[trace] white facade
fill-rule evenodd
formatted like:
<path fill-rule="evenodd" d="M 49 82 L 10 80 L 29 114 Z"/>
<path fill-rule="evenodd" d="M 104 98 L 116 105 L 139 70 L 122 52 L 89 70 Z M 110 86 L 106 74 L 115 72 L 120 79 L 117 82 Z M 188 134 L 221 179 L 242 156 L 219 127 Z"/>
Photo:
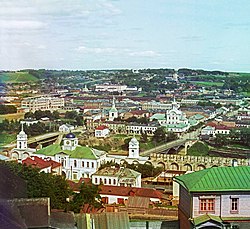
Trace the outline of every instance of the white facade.
<path fill-rule="evenodd" d="M 104 138 L 108 136 L 110 131 L 109 132 L 109 128 L 105 127 L 106 128 L 96 128 L 95 131 L 95 137 L 100 138 Z"/>
<path fill-rule="evenodd" d="M 222 134 L 229 135 L 230 133 L 230 129 L 224 128 L 216 128 L 215 131 L 215 135 L 218 134 Z"/>
<path fill-rule="evenodd" d="M 118 118 L 118 110 L 116 109 L 115 102 L 115 98 L 113 97 L 112 107 L 111 108 L 109 112 L 109 121 L 114 121 L 115 118 Z"/>
<path fill-rule="evenodd" d="M 11 150 L 10 155 L 11 158 L 20 161 L 27 158 L 28 157 L 37 150 L 35 149 L 28 148 L 28 139 L 27 134 L 24 132 L 23 127 L 23 123 L 21 129 L 21 130 L 17 136 L 16 146 L 15 148 Z"/>
<path fill-rule="evenodd" d="M 99 184 L 116 186 L 135 187 L 141 187 L 141 175 L 140 173 L 130 169 L 126 168 L 119 168 L 121 169 L 113 168 L 105 168 L 101 170 L 92 175 L 92 183 L 96 185 L 101 185 Z"/>
<path fill-rule="evenodd" d="M 145 125 L 133 123 L 134 124 L 128 124 L 126 125 L 126 129 L 127 133 L 132 133 L 137 134 L 146 133 L 150 135 L 155 134 L 153 133 L 157 130 L 158 126 L 154 125 L 149 125 L 151 124 L 146 125 L 145 123 Z"/>
<path fill-rule="evenodd" d="M 95 91 L 100 92 L 104 91 L 111 92 L 115 92 L 132 91 L 136 91 L 139 89 L 136 87 L 129 87 L 126 85 L 122 85 L 108 84 L 105 84 L 101 85 L 96 85 L 95 87 Z"/>
<path fill-rule="evenodd" d="M 75 150 L 78 145 L 78 138 L 76 138 L 73 134 L 69 133 L 71 134 L 67 134 L 73 137 L 67 137 L 63 138 L 63 144 L 62 149 L 64 150 L 68 150 L 72 151 Z"/>
<path fill-rule="evenodd" d="M 201 130 L 201 135 L 214 135 L 215 131 L 215 127 L 207 126 Z"/>
<path fill-rule="evenodd" d="M 138 140 L 134 137 L 130 140 L 129 145 L 129 156 L 127 157 L 132 158 L 139 158 L 139 144 Z"/>
<path fill-rule="evenodd" d="M 100 166 L 106 162 L 106 152 L 83 146 L 78 145 L 78 141 L 77 137 L 73 134 L 69 132 L 63 140 L 63 145 L 62 147 L 58 144 L 51 145 L 47 147 L 37 151 L 34 155 L 44 159 L 46 158 L 50 158 L 53 160 L 62 164 L 62 172 L 66 177 L 68 179 L 74 180 L 78 180 L 83 177 L 87 178 L 97 171 Z"/>
<path fill-rule="evenodd" d="M 52 97 L 27 97 L 29 98 L 24 98 L 21 103 L 21 108 L 25 109 L 31 112 L 35 112 L 37 110 L 43 110 L 41 111 L 49 110 L 54 111 L 64 107 L 65 103 L 64 102 L 64 98 Z"/>
<path fill-rule="evenodd" d="M 64 124 L 60 126 L 59 127 L 59 132 L 68 133 L 72 131 L 73 129 L 74 131 L 74 126 L 68 124 Z"/>

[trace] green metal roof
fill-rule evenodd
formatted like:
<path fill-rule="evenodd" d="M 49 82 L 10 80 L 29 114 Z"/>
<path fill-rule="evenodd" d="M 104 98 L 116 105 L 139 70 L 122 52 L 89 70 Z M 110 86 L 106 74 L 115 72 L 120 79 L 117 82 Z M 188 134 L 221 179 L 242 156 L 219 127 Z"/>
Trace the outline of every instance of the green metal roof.
<path fill-rule="evenodd" d="M 165 120 L 166 119 L 165 114 L 161 114 L 157 113 L 150 117 L 151 120 L 155 119 L 158 120 Z"/>
<path fill-rule="evenodd" d="M 77 146 L 75 150 L 72 151 L 68 150 L 62 150 L 61 146 L 58 144 L 54 144 L 52 145 L 51 145 L 35 152 L 35 154 L 42 154 L 48 156 L 54 156 L 59 153 L 64 153 L 68 155 L 72 158 L 87 159 L 97 159 L 97 157 L 91 148 L 84 146 Z"/>
<path fill-rule="evenodd" d="M 179 123 L 175 124 L 165 124 L 161 125 L 167 128 L 177 128 L 181 129 L 187 127 L 188 125 L 184 123 Z"/>
<path fill-rule="evenodd" d="M 198 122 L 196 119 L 189 119 L 189 122 L 191 126 L 193 126 L 199 123 Z"/>
<path fill-rule="evenodd" d="M 117 108 L 115 107 L 111 107 L 110 112 L 117 112 Z"/>
<path fill-rule="evenodd" d="M 250 191 L 250 166 L 240 166 L 236 167 L 214 167 L 195 172 L 176 177 L 173 179 L 185 188 L 190 192 L 194 192 L 229 191 Z"/>
<path fill-rule="evenodd" d="M 222 219 L 218 216 L 206 214 L 199 216 L 193 219 L 193 224 L 196 225 L 196 226 L 211 220 L 219 223 L 222 223 Z"/>
<path fill-rule="evenodd" d="M 190 118 L 198 120 L 205 118 L 203 115 L 199 114 L 196 114 L 191 117 Z"/>

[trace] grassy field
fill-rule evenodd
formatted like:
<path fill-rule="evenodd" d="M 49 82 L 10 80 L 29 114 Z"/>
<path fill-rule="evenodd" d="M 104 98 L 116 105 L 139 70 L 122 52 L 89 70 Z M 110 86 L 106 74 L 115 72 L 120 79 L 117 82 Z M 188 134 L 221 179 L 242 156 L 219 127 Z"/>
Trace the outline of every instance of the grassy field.
<path fill-rule="evenodd" d="M 14 113 L 16 114 L 12 114 L 0 115 L 0 123 L 5 119 L 9 120 L 9 121 L 13 120 L 17 120 L 24 119 L 24 113 Z"/>
<path fill-rule="evenodd" d="M 199 81 L 190 81 L 194 84 L 196 84 L 202 86 L 219 86 L 219 87 L 223 86 L 224 83 L 222 82 L 213 82 Z"/>
<path fill-rule="evenodd" d="M 1 133 L 0 134 L 0 151 L 2 150 L 3 146 L 12 142 L 16 140 L 16 136 L 15 134 Z"/>
<path fill-rule="evenodd" d="M 17 72 L 13 73 L 0 73 L 0 83 L 15 83 L 30 82 L 34 82 L 38 81 L 38 79 L 32 75 L 27 72 Z"/>

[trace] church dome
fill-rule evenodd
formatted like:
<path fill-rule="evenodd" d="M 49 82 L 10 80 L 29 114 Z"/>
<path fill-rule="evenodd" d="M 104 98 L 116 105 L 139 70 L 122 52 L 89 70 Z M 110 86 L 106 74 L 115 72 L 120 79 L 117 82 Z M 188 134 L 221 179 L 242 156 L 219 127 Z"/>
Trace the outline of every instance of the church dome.
<path fill-rule="evenodd" d="M 75 138 L 76 136 L 72 133 L 70 133 L 66 135 L 66 138 L 71 139 Z"/>

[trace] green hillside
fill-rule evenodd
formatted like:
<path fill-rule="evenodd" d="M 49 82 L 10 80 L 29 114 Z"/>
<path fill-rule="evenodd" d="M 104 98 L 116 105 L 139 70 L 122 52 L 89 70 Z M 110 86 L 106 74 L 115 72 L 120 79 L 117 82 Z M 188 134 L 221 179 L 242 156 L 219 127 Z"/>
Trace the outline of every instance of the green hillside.
<path fill-rule="evenodd" d="M 31 82 L 35 82 L 39 80 L 34 76 L 30 74 L 27 72 L 8 72 L 10 73 L 3 72 L 5 73 L 0 73 L 0 83 L 14 83 Z"/>

